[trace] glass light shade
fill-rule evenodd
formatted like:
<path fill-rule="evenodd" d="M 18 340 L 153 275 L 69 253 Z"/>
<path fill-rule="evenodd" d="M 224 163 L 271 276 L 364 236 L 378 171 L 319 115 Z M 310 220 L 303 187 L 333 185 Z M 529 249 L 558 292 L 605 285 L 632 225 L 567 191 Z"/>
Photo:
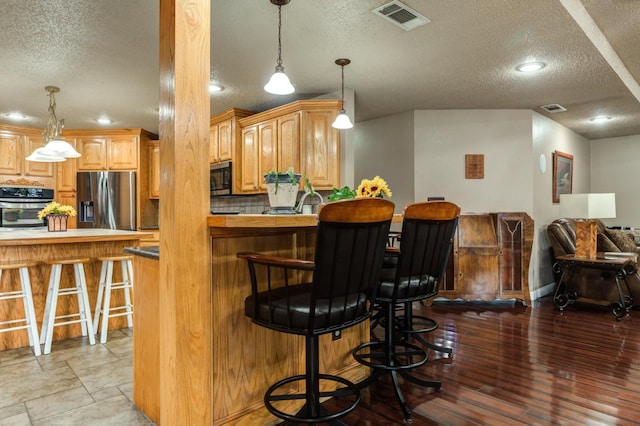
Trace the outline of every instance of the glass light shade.
<path fill-rule="evenodd" d="M 264 87 L 264 89 L 266 92 L 278 95 L 285 95 L 293 93 L 295 90 L 289 79 L 285 73 L 284 74 L 284 69 L 279 70 L 277 67 L 276 70 L 268 82 Z"/>
<path fill-rule="evenodd" d="M 564 218 L 589 219 L 593 219 L 616 218 L 615 193 L 592 193 L 590 194 L 560 194 L 560 215 Z"/>
<path fill-rule="evenodd" d="M 341 129 L 349 129 L 353 128 L 353 125 L 349 118 L 344 109 L 342 109 L 332 124 L 333 129 L 334 128 Z"/>
<path fill-rule="evenodd" d="M 66 158 L 60 155 L 54 154 L 48 154 L 43 151 L 44 147 L 35 149 L 33 153 L 25 159 L 29 161 L 40 162 L 62 162 L 66 161 Z"/>
<path fill-rule="evenodd" d="M 44 147 L 40 148 L 42 154 L 46 155 L 55 156 L 60 156 L 66 158 L 77 158 L 81 156 L 69 143 L 61 139 L 49 141 Z"/>

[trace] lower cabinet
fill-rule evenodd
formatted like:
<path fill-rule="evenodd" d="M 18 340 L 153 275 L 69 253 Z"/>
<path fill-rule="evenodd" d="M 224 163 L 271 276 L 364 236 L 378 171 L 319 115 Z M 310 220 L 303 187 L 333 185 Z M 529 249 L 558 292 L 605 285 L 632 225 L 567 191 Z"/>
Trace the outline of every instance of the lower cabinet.
<path fill-rule="evenodd" d="M 533 240 L 534 220 L 524 212 L 509 213 L 461 214 L 452 252 L 444 281 L 437 296 L 449 299 L 462 299 L 467 301 L 480 300 L 486 301 L 516 299 L 527 305 L 531 304 L 528 280 L 529 265 Z"/>

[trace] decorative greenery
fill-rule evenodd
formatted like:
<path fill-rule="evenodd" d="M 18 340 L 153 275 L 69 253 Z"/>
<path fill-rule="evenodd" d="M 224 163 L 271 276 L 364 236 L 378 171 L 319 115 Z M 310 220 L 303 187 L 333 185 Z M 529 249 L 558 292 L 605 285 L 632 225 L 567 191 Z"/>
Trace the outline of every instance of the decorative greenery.
<path fill-rule="evenodd" d="M 44 208 L 38 212 L 38 218 L 42 219 L 48 215 L 53 214 L 57 214 L 71 216 L 76 216 L 76 210 L 71 206 L 67 205 L 63 205 L 55 201 L 50 203 Z"/>
<path fill-rule="evenodd" d="M 386 196 L 391 199 L 392 193 L 387 184 L 386 181 L 378 176 L 376 176 L 371 180 L 367 179 L 363 179 L 360 184 L 357 190 L 357 198 L 376 197 L 381 197 Z"/>
<path fill-rule="evenodd" d="M 305 181 L 304 188 L 305 192 L 309 192 L 311 196 L 315 196 L 315 191 L 313 186 L 311 183 L 310 179 L 306 176 L 305 177 Z"/>
<path fill-rule="evenodd" d="M 332 193 L 327 196 L 328 201 L 335 201 L 347 199 L 352 199 L 356 197 L 356 191 L 352 189 L 348 186 L 345 186 L 341 189 L 333 188 Z"/>
<path fill-rule="evenodd" d="M 264 175 L 265 181 L 268 183 L 275 183 L 275 194 L 278 190 L 279 176 L 284 175 L 288 175 L 289 179 L 292 184 L 297 185 L 299 182 L 300 175 L 296 175 L 294 172 L 293 167 L 289 167 L 286 172 L 282 172 L 270 171 Z"/>

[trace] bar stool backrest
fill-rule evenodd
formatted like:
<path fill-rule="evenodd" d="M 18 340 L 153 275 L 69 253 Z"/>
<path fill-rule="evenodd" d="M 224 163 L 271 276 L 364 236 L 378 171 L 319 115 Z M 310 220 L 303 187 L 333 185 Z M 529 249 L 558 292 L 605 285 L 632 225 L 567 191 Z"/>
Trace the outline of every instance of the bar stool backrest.
<path fill-rule="evenodd" d="M 317 313 L 309 318 L 309 329 L 328 328 L 339 325 L 343 328 L 348 325 L 362 321 L 371 314 L 371 307 L 367 300 L 373 300 L 379 279 L 389 230 L 395 204 L 387 200 L 372 198 L 334 202 L 323 206 L 319 212 L 319 221 L 316 247 L 315 268 L 312 289 L 311 310 Z"/>
<path fill-rule="evenodd" d="M 399 254 L 392 297 L 392 301 L 411 301 L 425 299 L 436 295 L 443 277 L 451 250 L 460 212 L 460 208 L 456 204 L 445 201 L 432 201 L 411 204 L 404 208 Z"/>

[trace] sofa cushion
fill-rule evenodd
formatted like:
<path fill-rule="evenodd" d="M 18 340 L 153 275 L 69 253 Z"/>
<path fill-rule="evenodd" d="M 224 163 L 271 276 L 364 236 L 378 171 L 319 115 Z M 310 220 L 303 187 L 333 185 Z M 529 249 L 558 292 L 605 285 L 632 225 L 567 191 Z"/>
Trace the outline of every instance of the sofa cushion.
<path fill-rule="evenodd" d="M 621 252 L 622 250 L 604 233 L 597 233 L 597 252 Z"/>
<path fill-rule="evenodd" d="M 624 231 L 613 229 L 606 229 L 605 233 L 610 240 L 617 246 L 620 251 L 625 252 L 635 253 L 637 249 L 634 240 L 630 239 L 628 235 Z"/>

